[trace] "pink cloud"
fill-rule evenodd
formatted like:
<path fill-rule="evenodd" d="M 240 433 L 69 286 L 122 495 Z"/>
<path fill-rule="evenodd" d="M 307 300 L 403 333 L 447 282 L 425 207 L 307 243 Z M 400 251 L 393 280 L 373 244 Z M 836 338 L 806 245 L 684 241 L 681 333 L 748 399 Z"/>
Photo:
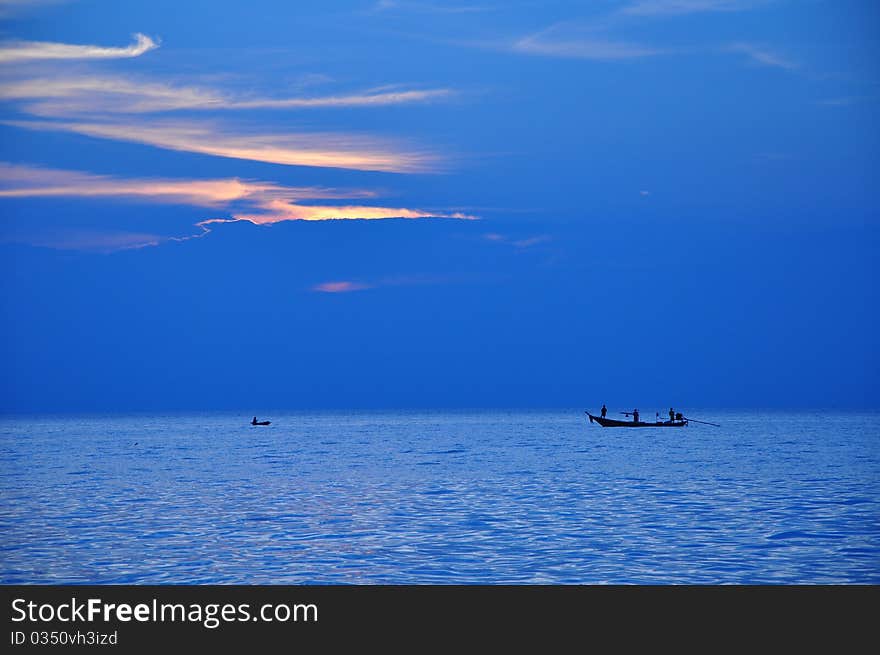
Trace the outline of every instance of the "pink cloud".
<path fill-rule="evenodd" d="M 335 281 L 331 282 L 326 282 L 318 284 L 312 287 L 313 291 L 328 293 L 343 293 L 364 290 L 372 288 L 372 286 L 366 284 L 350 281 Z"/>

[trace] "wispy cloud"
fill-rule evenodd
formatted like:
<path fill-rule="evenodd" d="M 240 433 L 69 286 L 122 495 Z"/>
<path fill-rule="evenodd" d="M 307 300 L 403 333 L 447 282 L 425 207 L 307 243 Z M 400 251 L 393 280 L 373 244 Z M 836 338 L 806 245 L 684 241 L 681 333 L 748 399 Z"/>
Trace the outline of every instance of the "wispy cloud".
<path fill-rule="evenodd" d="M 437 2 L 429 2 L 422 0 L 380 0 L 373 6 L 372 11 L 381 12 L 399 10 L 427 13 L 441 13 L 448 14 L 469 13 L 489 11 L 492 7 L 484 5 L 455 5 L 447 3 Z"/>
<path fill-rule="evenodd" d="M 69 0 L 0 0 L 0 18 L 5 18 L 28 10 L 54 4 L 60 4 Z"/>
<path fill-rule="evenodd" d="M 817 104 L 822 106 L 837 107 L 849 106 L 855 104 L 860 98 L 853 96 L 843 97 L 833 98 L 817 101 Z"/>
<path fill-rule="evenodd" d="M 768 161 L 779 162 L 792 160 L 793 156 L 789 153 L 773 152 L 762 152 L 755 155 L 758 159 Z"/>
<path fill-rule="evenodd" d="M 290 131 L 228 121 L 182 120 L 159 120 L 142 115 L 170 111 L 311 110 L 341 108 L 364 108 L 430 102 L 454 95 L 452 89 L 385 86 L 362 90 L 293 97 L 253 94 L 232 89 L 170 83 L 163 80 L 89 74 L 88 63 L 73 68 L 28 61 L 54 59 L 94 59 L 137 56 L 157 46 L 156 41 L 137 33 L 135 43 L 123 48 L 22 41 L 0 43 L 0 62 L 25 63 L 0 69 L 0 100 L 15 104 L 16 110 L 42 120 L 9 121 L 4 124 L 32 130 L 72 132 L 92 137 L 143 144 L 165 149 L 292 166 L 304 166 L 401 173 L 434 172 L 443 169 L 441 158 L 432 152 L 385 138 L 341 132 Z"/>
<path fill-rule="evenodd" d="M 5 124 L 33 130 L 74 132 L 92 137 L 139 143 L 166 149 L 286 165 L 339 168 L 401 173 L 437 171 L 442 168 L 440 156 L 387 140 L 349 133 L 277 132 L 225 122 L 201 120 L 160 120 L 142 116 L 147 113 L 181 110 L 297 109 L 382 106 L 429 101 L 451 95 L 450 89 L 410 89 L 395 87 L 381 87 L 355 93 L 293 98 L 244 97 L 203 87 L 181 86 L 114 77 L 81 75 L 75 76 L 56 75 L 52 77 L 7 77 L 0 80 L 0 100 L 21 102 L 22 110 L 36 117 L 58 119 L 9 121 Z"/>
<path fill-rule="evenodd" d="M 171 204 L 185 204 L 203 207 L 218 208 L 239 201 L 254 201 L 258 204 L 264 204 L 272 200 L 296 198 L 331 199 L 373 198 L 379 195 L 374 191 L 362 189 L 336 189 L 320 187 L 289 187 L 268 182 L 242 180 L 237 178 L 215 179 L 117 178 L 74 171 L 51 169 L 5 163 L 0 163 L 0 198 L 31 197 L 117 197 Z"/>
<path fill-rule="evenodd" d="M 679 15 L 709 12 L 730 12 L 750 9 L 757 5 L 767 3 L 759 0 L 640 0 L 620 9 L 621 13 L 633 16 L 656 16 Z"/>
<path fill-rule="evenodd" d="M 606 17 L 589 22 L 579 21 L 565 21 L 554 24 L 539 31 L 513 41 L 507 49 L 517 53 L 550 57 L 584 59 L 607 61 L 633 59 L 663 54 L 667 52 L 655 47 L 618 38 L 614 36 L 611 29 L 613 22 Z"/>
<path fill-rule="evenodd" d="M 34 130 L 71 132 L 88 136 L 145 144 L 166 149 L 285 165 L 339 168 L 358 170 L 405 173 L 428 172 L 441 169 L 440 158 L 432 153 L 413 150 L 361 135 L 337 133 L 267 133 L 249 130 L 243 127 L 202 121 L 154 121 L 133 119 L 128 121 L 87 122 L 49 121 L 3 121 L 3 124 Z"/>
<path fill-rule="evenodd" d="M 382 106 L 420 102 L 424 102 L 450 96 L 454 93 L 448 89 L 430 89 L 426 90 L 407 90 L 376 92 L 368 92 L 355 94 L 304 98 L 239 100 L 230 102 L 222 108 L 235 109 L 266 108 L 270 109 L 285 108 L 313 108 Z"/>
<path fill-rule="evenodd" d="M 736 43 L 731 45 L 726 49 L 731 52 L 741 53 L 747 56 L 753 62 L 761 65 L 780 68 L 787 70 L 793 70 L 798 68 L 798 64 L 763 47 L 747 43 Z"/>
<path fill-rule="evenodd" d="M 0 99 L 11 101 L 27 101 L 26 112 L 42 116 L 66 116 L 102 113 L 147 113 L 188 110 L 302 109 L 372 107 L 429 102 L 454 95 L 451 89 L 420 89 L 382 88 L 353 93 L 291 98 L 245 97 L 204 87 L 184 86 L 118 77 L 96 76 L 56 76 L 0 80 Z"/>
<path fill-rule="evenodd" d="M 285 221 L 308 221 L 361 219 L 372 220 L 399 218 L 407 219 L 440 218 L 467 220 L 477 217 L 459 212 L 433 211 L 413 208 L 355 204 L 336 205 L 303 203 L 304 200 L 335 200 L 376 198 L 379 193 L 368 189 L 340 189 L 317 187 L 291 187 L 269 182 L 235 179 L 157 179 L 137 178 L 127 179 L 76 172 L 0 163 L 0 198 L 53 197 L 92 198 L 122 198 L 137 201 L 205 207 L 227 212 L 227 217 L 206 219 L 195 225 L 207 232 L 213 225 L 243 221 L 259 225 L 269 225 Z M 154 245 L 163 239 L 152 235 L 144 245 Z"/>
<path fill-rule="evenodd" d="M 213 90 L 195 87 L 184 87 L 145 81 L 139 82 L 125 77 L 56 75 L 50 76 L 0 80 L 0 99 L 7 101 L 33 101 L 25 107 L 28 112 L 43 115 L 70 115 L 76 113 L 137 113 L 183 109 L 209 109 L 223 107 L 229 100 Z"/>
<path fill-rule="evenodd" d="M 519 249 L 529 248 L 533 246 L 552 241 L 552 237 L 548 235 L 540 235 L 523 238 L 514 238 L 497 233 L 488 233 L 482 236 L 487 240 L 498 243 L 509 245 Z"/>
<path fill-rule="evenodd" d="M 568 36 L 558 36 L 546 33 L 540 33 L 521 39 L 513 44 L 513 50 L 521 53 L 554 57 L 600 60 L 617 60 L 639 58 L 663 54 L 663 50 L 640 44 L 620 41 Z"/>
<path fill-rule="evenodd" d="M 343 293 L 373 289 L 384 287 L 400 287 L 444 284 L 463 280 L 460 275 L 405 274 L 369 280 L 348 280 L 328 281 L 313 285 L 309 290 L 325 293 Z"/>
<path fill-rule="evenodd" d="M 18 41 L 9 41 L 0 43 L 0 63 L 7 63 L 34 60 L 70 60 L 127 58 L 136 57 L 158 47 L 158 43 L 146 35 L 138 33 L 134 35 L 135 42 L 127 47 L 107 47 L 92 45 L 79 45 L 50 42 Z"/>
<path fill-rule="evenodd" d="M 61 250 L 92 251 L 102 253 L 108 253 L 157 246 L 169 239 L 156 234 L 133 232 L 99 232 L 91 230 L 55 230 L 50 234 L 33 234 L 12 238 L 6 238 L 7 242 L 25 243 L 29 245 Z"/>
<path fill-rule="evenodd" d="M 644 19 L 682 16 L 695 13 L 744 11 L 774 0 L 636 0 L 615 10 L 597 15 L 588 20 L 565 21 L 554 24 L 540 31 L 509 42 L 500 48 L 519 53 L 551 57 L 584 59 L 604 61 L 626 60 L 696 51 L 692 48 L 661 47 L 620 37 L 625 30 Z M 753 49 L 752 56 L 757 60 L 767 64 L 780 65 L 787 62 L 759 49 Z M 490 44 L 483 43 L 483 47 L 499 47 L 498 43 Z"/>
<path fill-rule="evenodd" d="M 538 236 L 516 240 L 511 243 L 518 248 L 528 248 L 543 243 L 550 242 L 553 238 L 548 235 L 540 235 Z"/>

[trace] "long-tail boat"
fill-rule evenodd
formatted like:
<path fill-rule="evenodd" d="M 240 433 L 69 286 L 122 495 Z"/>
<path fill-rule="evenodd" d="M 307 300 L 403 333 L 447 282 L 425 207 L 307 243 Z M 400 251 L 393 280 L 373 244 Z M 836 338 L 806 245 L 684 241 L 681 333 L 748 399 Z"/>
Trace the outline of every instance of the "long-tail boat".
<path fill-rule="evenodd" d="M 603 427 L 682 427 L 688 425 L 688 419 L 649 422 L 645 421 L 631 421 L 611 419 L 593 415 L 588 412 L 590 423 L 596 422 Z"/>

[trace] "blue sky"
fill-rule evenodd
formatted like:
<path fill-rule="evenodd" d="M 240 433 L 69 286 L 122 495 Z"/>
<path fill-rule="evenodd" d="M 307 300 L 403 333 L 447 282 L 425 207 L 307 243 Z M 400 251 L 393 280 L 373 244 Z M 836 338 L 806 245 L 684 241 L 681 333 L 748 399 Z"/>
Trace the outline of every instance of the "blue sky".
<path fill-rule="evenodd" d="M 3 411 L 91 411 L 377 407 L 669 407 L 880 407 L 877 310 L 880 11 L 876 3 L 811 0 L 638 0 L 575 2 L 134 2 L 0 0 L 0 249 L 2 253 Z"/>

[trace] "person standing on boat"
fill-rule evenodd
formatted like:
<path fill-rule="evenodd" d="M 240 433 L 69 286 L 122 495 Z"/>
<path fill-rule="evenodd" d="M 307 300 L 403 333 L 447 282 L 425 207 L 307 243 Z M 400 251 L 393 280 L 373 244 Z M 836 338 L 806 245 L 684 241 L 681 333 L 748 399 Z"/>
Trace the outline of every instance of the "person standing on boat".
<path fill-rule="evenodd" d="M 634 422 L 637 423 L 639 422 L 639 412 L 637 408 L 635 408 L 633 414 Z"/>
<path fill-rule="evenodd" d="M 257 425 L 257 418 L 255 415 L 252 420 L 252 425 Z"/>
<path fill-rule="evenodd" d="M 604 418 L 606 417 L 607 411 L 605 404 L 604 403 L 601 409 L 601 417 Z"/>
<path fill-rule="evenodd" d="M 672 407 L 670 407 L 669 414 L 670 420 L 671 422 L 675 420 L 675 415 L 674 411 Z"/>

